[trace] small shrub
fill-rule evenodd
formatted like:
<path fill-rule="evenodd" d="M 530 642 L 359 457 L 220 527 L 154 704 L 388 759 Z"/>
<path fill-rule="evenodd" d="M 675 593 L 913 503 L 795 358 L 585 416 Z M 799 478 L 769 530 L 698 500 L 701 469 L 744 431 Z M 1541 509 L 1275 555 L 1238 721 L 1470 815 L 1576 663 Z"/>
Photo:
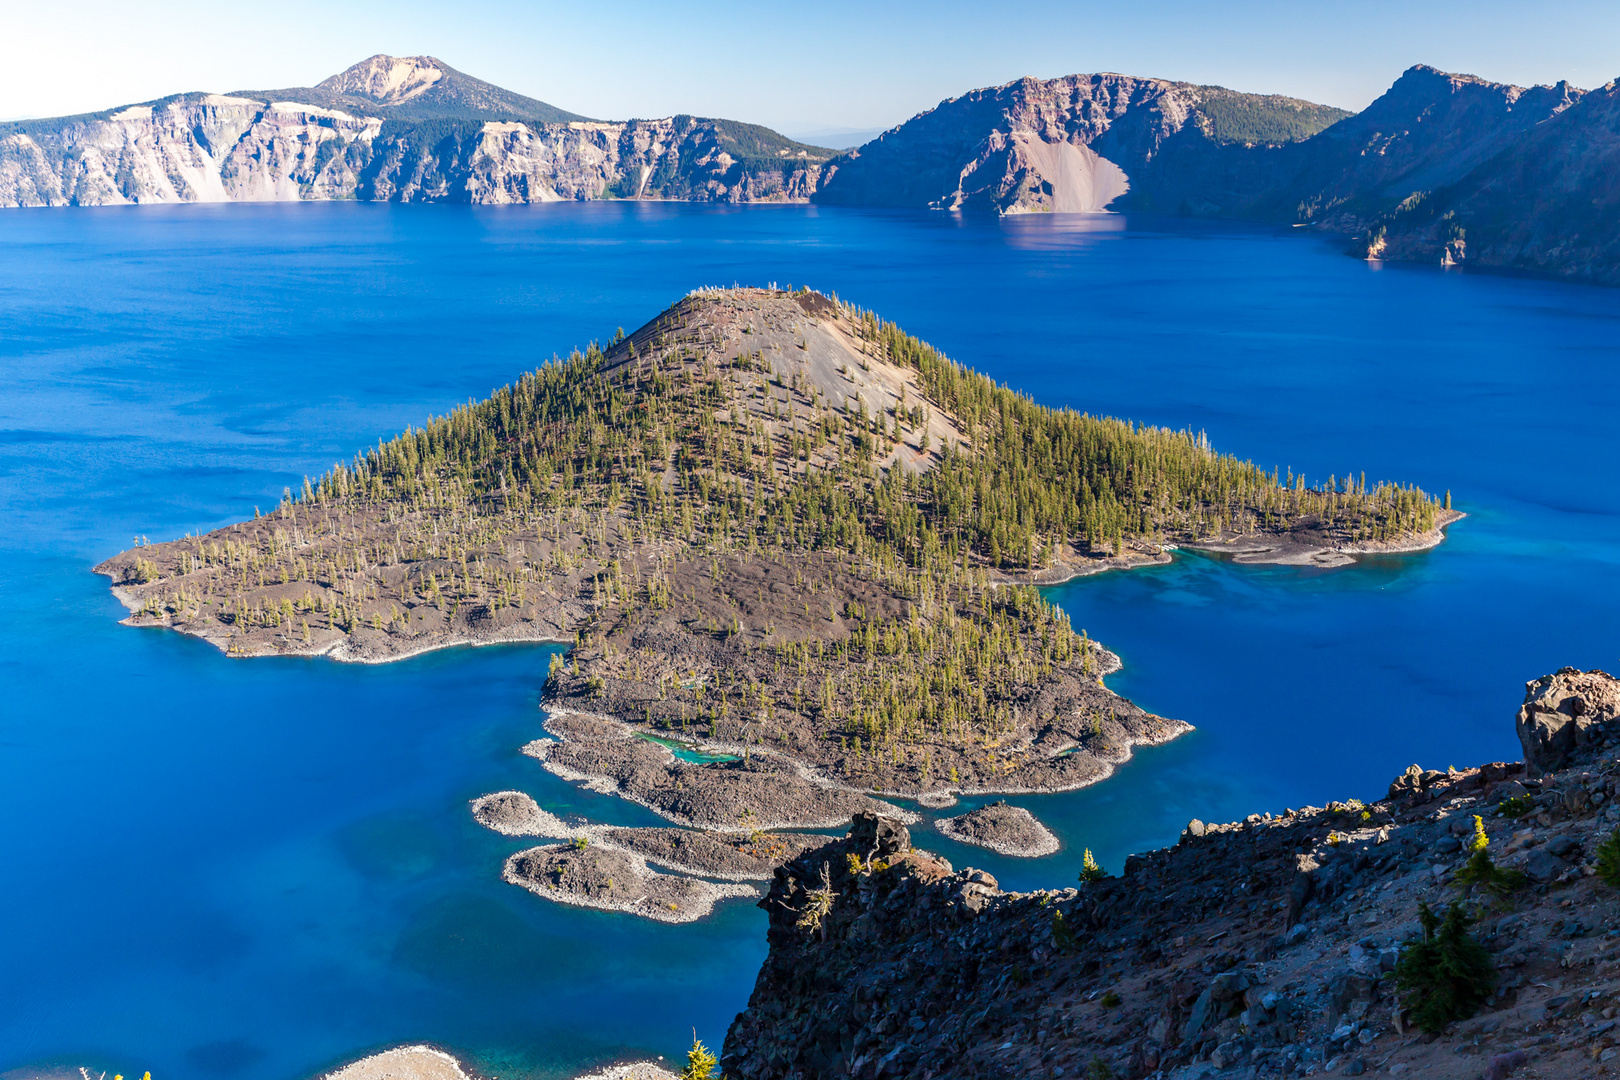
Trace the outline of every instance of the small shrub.
<path fill-rule="evenodd" d="M 590 842 L 589 837 L 581 835 L 574 838 L 571 842 L 572 847 L 578 851 L 584 851 L 588 846 Z"/>
<path fill-rule="evenodd" d="M 1080 882 L 1087 883 L 1101 880 L 1107 877 L 1106 873 L 1096 862 L 1089 848 L 1084 850 L 1082 869 L 1078 877 Z"/>
<path fill-rule="evenodd" d="M 1111 1067 L 1100 1058 L 1093 1057 L 1087 1067 L 1086 1072 L 1086 1080 L 1114 1080 L 1115 1075 Z"/>
<path fill-rule="evenodd" d="M 1405 943 L 1395 972 L 1396 980 L 1412 1013 L 1412 1021 L 1426 1034 L 1440 1034 L 1448 1024 L 1474 1015 L 1489 996 L 1497 981 L 1490 956 L 1483 946 L 1467 932 L 1473 920 L 1460 903 L 1453 900 L 1443 916 L 1437 914 L 1425 903 L 1419 905 L 1423 937 Z"/>
<path fill-rule="evenodd" d="M 1121 1003 L 1121 997 L 1114 990 L 1109 990 L 1102 996 L 1101 1001 L 1102 1007 L 1111 1009 L 1118 1007 Z"/>
<path fill-rule="evenodd" d="M 838 894 L 832 890 L 830 864 L 824 861 L 821 873 L 821 886 L 806 890 L 806 901 L 795 923 L 796 928 L 810 936 L 819 935 L 822 942 L 826 942 L 826 926 L 824 921 L 832 910 Z"/>
<path fill-rule="evenodd" d="M 1474 836 L 1467 846 L 1470 853 L 1468 861 L 1456 874 L 1455 881 L 1466 890 L 1478 889 L 1498 897 L 1504 897 L 1527 884 L 1527 877 L 1521 871 L 1498 868 L 1488 854 L 1488 840 L 1481 815 L 1474 815 L 1475 827 Z"/>
<path fill-rule="evenodd" d="M 1606 884 L 1612 887 L 1620 888 L 1620 829 L 1617 829 L 1601 842 L 1596 849 L 1596 869 L 1598 877 Z"/>
<path fill-rule="evenodd" d="M 1059 951 L 1066 952 L 1072 951 L 1076 944 L 1075 937 L 1066 922 L 1061 911 L 1054 911 L 1052 918 L 1052 933 L 1054 945 Z"/>
<path fill-rule="evenodd" d="M 694 1030 L 693 1044 L 687 1055 L 687 1065 L 679 1075 L 681 1080 L 710 1080 L 718 1063 L 717 1057 L 697 1038 Z"/>
<path fill-rule="evenodd" d="M 1534 801 L 1527 796 L 1517 796 L 1504 799 L 1497 805 L 1497 814 L 1502 817 L 1513 818 L 1519 818 L 1529 813 L 1535 806 Z"/>

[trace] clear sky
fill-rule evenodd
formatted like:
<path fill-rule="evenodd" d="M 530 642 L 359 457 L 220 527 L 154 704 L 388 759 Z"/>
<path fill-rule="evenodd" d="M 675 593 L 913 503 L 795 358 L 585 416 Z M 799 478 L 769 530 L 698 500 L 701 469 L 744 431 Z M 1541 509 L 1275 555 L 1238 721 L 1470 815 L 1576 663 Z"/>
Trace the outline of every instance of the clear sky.
<path fill-rule="evenodd" d="M 1587 88 L 1620 76 L 1620 4 L 1612 0 L 1316 0 L 1156 0 L 1152 3 L 1041 0 L 996 4 L 952 0 L 701 3 L 655 3 L 648 0 L 469 0 L 368 4 L 334 0 L 286 0 L 254 5 L 181 0 L 152 5 L 93 0 L 25 4 L 12 0 L 0 6 L 0 117 L 45 116 L 103 108 L 185 90 L 227 90 L 309 85 L 373 53 L 431 54 L 471 75 L 597 118 L 656 117 L 678 112 L 743 119 L 791 131 L 888 127 L 957 93 L 1022 77 L 1115 71 L 1292 95 L 1356 110 L 1366 105 L 1414 62 L 1521 84 L 1567 80 Z"/>

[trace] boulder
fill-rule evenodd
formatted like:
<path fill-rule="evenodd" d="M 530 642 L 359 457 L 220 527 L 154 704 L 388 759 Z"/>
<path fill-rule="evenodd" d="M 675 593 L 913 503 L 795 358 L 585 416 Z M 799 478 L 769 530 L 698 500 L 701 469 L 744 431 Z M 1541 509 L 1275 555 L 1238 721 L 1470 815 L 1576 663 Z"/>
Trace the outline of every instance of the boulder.
<path fill-rule="evenodd" d="M 1567 858 L 1571 853 L 1577 851 L 1579 844 L 1567 835 L 1560 834 L 1549 838 L 1544 846 L 1547 851 L 1560 858 Z"/>
<path fill-rule="evenodd" d="M 1388 791 L 1388 798 L 1392 800 L 1417 794 L 1421 791 L 1421 778 L 1423 771 L 1420 766 L 1413 764 L 1390 784 Z"/>
<path fill-rule="evenodd" d="M 1414 764 L 1392 782 L 1388 791 L 1388 798 L 1392 800 L 1404 798 L 1416 801 L 1426 794 L 1430 788 L 1440 781 L 1450 779 L 1450 773 L 1434 770 L 1426 770 Z"/>
<path fill-rule="evenodd" d="M 1495 801 L 1500 802 L 1507 799 L 1522 799 L 1528 797 L 1528 790 L 1524 785 L 1515 780 L 1508 780 L 1498 785 L 1494 791 Z"/>
<path fill-rule="evenodd" d="M 1577 748 L 1620 728 L 1620 680 L 1599 669 L 1585 672 L 1566 666 L 1555 673 L 1527 683 L 1525 699 L 1515 721 L 1528 771 L 1537 774 L 1558 769 L 1566 765 Z"/>
<path fill-rule="evenodd" d="M 888 859 L 906 852 L 911 848 L 909 832 L 902 823 L 892 818 L 864 811 L 854 814 L 848 838 L 856 848 L 865 848 L 873 859 Z"/>
<path fill-rule="evenodd" d="M 1223 1003 L 1235 1000 L 1252 985 L 1240 971 L 1230 971 L 1216 975 L 1212 980 L 1210 986 L 1210 994 L 1215 1001 Z"/>
<path fill-rule="evenodd" d="M 1506 1080 L 1515 1070 L 1529 1064 L 1529 1058 L 1525 1051 L 1517 1049 L 1494 1056 L 1491 1060 L 1484 1074 L 1486 1080 Z"/>
<path fill-rule="evenodd" d="M 1526 860 L 1524 870 L 1528 877 L 1538 883 L 1545 884 L 1553 881 L 1567 869 L 1567 865 L 1545 847 L 1539 847 L 1532 851 Z"/>

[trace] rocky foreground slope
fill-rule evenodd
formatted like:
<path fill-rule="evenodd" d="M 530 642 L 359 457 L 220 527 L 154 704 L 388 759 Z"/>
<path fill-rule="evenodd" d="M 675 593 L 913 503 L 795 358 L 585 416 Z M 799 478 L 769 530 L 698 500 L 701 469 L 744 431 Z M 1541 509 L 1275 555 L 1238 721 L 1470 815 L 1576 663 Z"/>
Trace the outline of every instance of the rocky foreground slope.
<path fill-rule="evenodd" d="M 1567 669 L 1530 684 L 1517 722 L 1528 760 L 1444 773 L 1412 767 L 1376 802 L 1346 801 L 1259 814 L 1226 826 L 1192 822 L 1175 848 L 1130 857 L 1121 876 L 1030 894 L 1004 893 L 991 876 L 915 849 L 897 821 L 862 816 L 846 838 L 798 857 L 778 871 L 767 898 L 770 950 L 749 1003 L 730 1029 L 722 1062 L 728 1078 L 909 1077 L 1246 1077 L 1401 1075 L 1417 1078 L 1596 1077 L 1620 1070 L 1620 890 L 1598 875 L 1599 848 L 1620 820 L 1620 682 L 1604 673 Z M 1420 904 L 1442 911 L 1455 899 L 1477 920 L 1470 933 L 1487 951 L 1489 972 L 1471 984 L 1478 997 L 1451 1022 L 1430 1023 L 1395 973 L 1407 943 L 1421 937 Z M 1499 876 L 1467 885 L 1469 859 L 1481 826 Z"/>

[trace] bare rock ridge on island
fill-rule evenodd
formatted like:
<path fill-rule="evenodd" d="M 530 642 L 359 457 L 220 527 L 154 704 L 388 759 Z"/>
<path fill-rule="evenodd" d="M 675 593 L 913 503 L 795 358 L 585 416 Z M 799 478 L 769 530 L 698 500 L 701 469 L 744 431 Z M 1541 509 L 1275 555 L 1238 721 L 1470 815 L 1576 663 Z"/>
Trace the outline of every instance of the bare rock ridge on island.
<path fill-rule="evenodd" d="M 1544 747 L 1538 732 L 1571 733 L 1552 769 L 1500 762 L 1462 770 L 1406 770 L 1380 799 L 1284 809 L 1223 826 L 1192 822 L 1175 847 L 1128 857 L 1122 875 L 1029 894 L 1003 891 L 992 876 L 919 850 L 899 821 L 863 815 L 847 835 L 782 866 L 761 906 L 769 913 L 769 952 L 746 1011 L 738 1015 L 725 1041 L 722 1072 L 735 1080 L 778 1078 L 1114 1077 L 1118 1080 L 1383 1075 L 1445 1080 L 1530 1076 L 1560 1080 L 1614 1075 L 1620 1053 L 1620 840 L 1611 839 L 1620 820 L 1620 679 L 1570 668 L 1529 684 L 1518 728 Z M 1455 1008 L 1433 1011 L 1435 980 L 1405 981 L 1414 968 L 1430 968 L 1421 905 L 1442 914 L 1458 900 L 1471 950 L 1467 977 L 1458 976 Z"/>
<path fill-rule="evenodd" d="M 956 794 L 1061 791 L 1104 780 L 1139 745 L 1166 742 L 1191 726 L 1147 713 L 1102 683 L 1121 662 L 1042 597 L 1032 583 L 1167 561 L 1176 546 L 1245 547 L 1253 557 L 1281 559 L 1433 546 L 1457 514 L 1412 485 L 1283 477 L 1212 449 L 1204 437 L 1045 408 L 959 365 L 872 314 L 811 291 L 731 289 L 693 292 L 632 334 L 550 363 L 490 396 L 356 456 L 255 518 L 211 533 L 138 547 L 101 564 L 135 626 L 165 627 L 205 639 L 233 656 L 308 655 L 377 663 L 451 645 L 528 641 L 573 643 L 553 660 L 542 698 L 548 716 L 524 751 L 556 776 L 645 805 L 677 828 L 747 838 L 788 858 L 797 844 L 772 830 L 840 827 L 862 812 L 904 819 L 891 796 L 944 806 Z M 727 879 L 739 864 L 710 842 L 593 833 L 606 849 Z M 518 801 L 484 806 L 486 825 L 519 836 L 556 828 Z M 583 893 L 621 900 L 581 878 Z"/>
<path fill-rule="evenodd" d="M 1620 285 L 1620 228 L 1614 83 L 1588 92 L 1565 84 L 1524 88 L 1416 65 L 1360 114 L 1292 98 L 1110 73 L 1015 81 L 950 98 L 848 153 L 796 142 L 756 124 L 681 115 L 654 120 L 596 121 L 473 78 L 434 58 L 377 55 L 312 87 L 219 94 L 187 93 L 85 115 L 0 123 L 0 206 L 94 205 L 160 202 L 360 199 L 494 204 L 603 199 L 665 199 L 713 202 L 795 202 L 1015 213 L 1135 210 L 1313 226 L 1348 235 L 1357 257 L 1521 269 Z"/>

